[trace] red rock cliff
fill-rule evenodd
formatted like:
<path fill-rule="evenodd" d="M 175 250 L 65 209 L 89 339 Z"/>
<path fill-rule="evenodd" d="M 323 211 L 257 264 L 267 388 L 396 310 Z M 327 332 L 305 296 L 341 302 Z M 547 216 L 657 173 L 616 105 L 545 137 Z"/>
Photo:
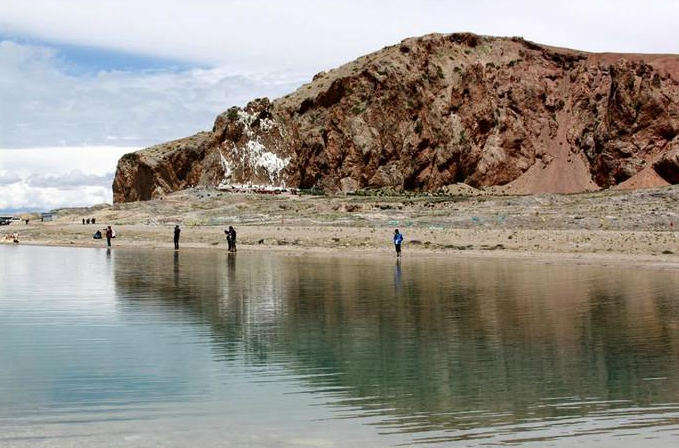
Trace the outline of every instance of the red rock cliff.
<path fill-rule="evenodd" d="M 516 38 L 495 38 L 463 33 L 411 38 L 314 77 L 312 82 L 277 100 L 256 99 L 243 108 L 232 108 L 217 117 L 213 130 L 123 156 L 119 163 L 113 186 L 115 202 L 145 200 L 194 185 L 283 185 L 302 188 L 318 187 L 330 193 L 376 187 L 393 190 L 435 191 L 459 181 L 475 187 L 492 187 L 509 193 L 578 192 L 618 186 L 632 188 L 679 182 L 679 57 L 663 55 L 595 54 L 542 46 Z"/>

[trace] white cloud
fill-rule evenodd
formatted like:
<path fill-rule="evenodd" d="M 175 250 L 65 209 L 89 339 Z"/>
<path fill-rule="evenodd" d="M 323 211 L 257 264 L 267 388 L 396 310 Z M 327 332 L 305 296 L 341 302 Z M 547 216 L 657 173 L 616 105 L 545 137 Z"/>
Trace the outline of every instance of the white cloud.
<path fill-rule="evenodd" d="M 107 173 L 103 175 L 86 174 L 77 169 L 65 174 L 55 175 L 50 175 L 32 174 L 25 180 L 26 184 L 32 187 L 45 188 L 56 188 L 64 190 L 73 190 L 88 186 L 97 186 L 110 188 L 112 184 L 114 176 L 113 172 Z"/>
<path fill-rule="evenodd" d="M 29 210 L 48 210 L 61 207 L 84 206 L 112 202 L 112 181 L 118 159 L 124 154 L 140 148 L 128 147 L 86 147 L 64 148 L 56 147 L 51 148 L 17 149 L 0 149 L 0 210 L 16 209 Z"/>
<path fill-rule="evenodd" d="M 111 182 L 117 159 L 125 152 L 211 128 L 215 116 L 233 104 L 243 104 L 257 96 L 279 96 L 300 83 L 303 78 L 282 73 L 266 74 L 234 74 L 223 68 L 185 70 L 180 72 L 166 71 L 125 72 L 111 71 L 76 76 L 67 73 L 57 51 L 46 47 L 3 41 L 0 45 L 0 149 L 0 155 L 0 209 L 45 209 L 68 206 L 82 206 L 112 201 Z"/>
<path fill-rule="evenodd" d="M 10 185 L 21 181 L 23 179 L 15 172 L 0 172 L 0 185 Z"/>
<path fill-rule="evenodd" d="M 46 188 L 32 187 L 24 183 L 17 183 L 5 187 L 0 195 L 0 211 L 8 210 L 48 211 L 56 208 L 69 207 L 83 207 L 103 203 L 111 203 L 111 189 L 102 187 L 92 187 L 86 186 L 76 189 Z"/>
<path fill-rule="evenodd" d="M 102 175 L 114 171 L 118 160 L 123 154 L 140 149 L 140 147 L 105 146 L 89 147 L 50 147 L 19 149 L 15 148 L 0 148 L 0 172 L 12 172 L 27 179 L 32 174 L 43 174 L 62 175 L 71 173 L 74 169 L 87 174 Z"/>
<path fill-rule="evenodd" d="M 276 97 L 294 89 L 306 76 L 281 73 L 265 74 L 234 74 L 223 68 L 185 70 L 178 72 L 161 70 L 137 72 L 106 71 L 75 76 L 68 74 L 56 50 L 34 45 L 23 45 L 3 40 L 0 44 L 0 147 L 33 147 L 59 144 L 67 146 L 82 145 L 138 145 L 143 146 L 185 136 L 211 128 L 216 115 L 234 104 L 241 105 L 255 97 L 264 96 Z"/>
<path fill-rule="evenodd" d="M 10 32 L 23 33 L 50 40 L 89 45 L 216 65 L 267 70 L 300 69 L 311 71 L 328 68 L 407 37 L 434 32 L 470 31 L 496 35 L 521 35 L 540 42 L 594 51 L 679 52 L 679 43 L 675 38 L 676 20 L 679 16 L 679 2 L 671 0 L 549 0 L 464 0 L 454 1 L 432 0 L 387 0 L 375 1 L 353 0 L 195 0 L 191 1 L 173 0 L 60 0 L 4 1 L 0 7 L 0 26 Z"/>

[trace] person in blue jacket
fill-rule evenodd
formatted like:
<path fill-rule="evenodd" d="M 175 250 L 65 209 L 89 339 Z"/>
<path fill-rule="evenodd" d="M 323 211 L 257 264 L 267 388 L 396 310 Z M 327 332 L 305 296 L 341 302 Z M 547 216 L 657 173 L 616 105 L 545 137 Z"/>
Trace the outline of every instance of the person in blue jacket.
<path fill-rule="evenodd" d="M 403 236 L 399 231 L 398 229 L 395 229 L 393 239 L 394 244 L 396 252 L 396 256 L 400 258 L 401 252 L 401 245 L 403 241 Z"/>

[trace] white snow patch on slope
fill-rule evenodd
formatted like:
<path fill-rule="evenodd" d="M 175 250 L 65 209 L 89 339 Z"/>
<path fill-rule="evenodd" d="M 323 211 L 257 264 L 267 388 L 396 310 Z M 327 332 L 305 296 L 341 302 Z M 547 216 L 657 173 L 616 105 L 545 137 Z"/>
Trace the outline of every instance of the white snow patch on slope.
<path fill-rule="evenodd" d="M 237 113 L 238 116 L 237 121 L 244 126 L 245 133 L 248 137 L 252 138 L 255 134 L 252 127 L 253 123 L 258 119 L 258 114 L 252 114 L 244 110 L 239 110 Z M 274 120 L 268 118 L 259 119 L 259 128 L 263 131 L 267 132 L 273 129 L 277 126 Z"/>
<path fill-rule="evenodd" d="M 241 168 L 243 168 L 247 165 L 255 172 L 264 169 L 269 178 L 269 185 L 254 185 L 250 183 L 246 184 L 251 188 L 259 188 L 271 186 L 276 182 L 281 183 L 279 177 L 282 171 L 290 162 L 290 158 L 282 158 L 267 149 L 261 141 L 260 136 L 253 128 L 253 125 L 257 119 L 259 131 L 270 132 L 278 127 L 277 123 L 273 120 L 269 118 L 259 118 L 257 114 L 252 114 L 243 110 L 239 110 L 237 120 L 243 127 L 243 131 L 249 140 L 241 150 L 235 144 L 232 149 L 233 154 L 239 155 Z M 230 181 L 234 171 L 233 164 L 226 159 L 220 150 L 221 164 L 225 175 L 219 187 L 223 188 L 233 185 Z M 238 161 L 234 162 L 238 165 Z"/>
<path fill-rule="evenodd" d="M 224 172 L 224 180 L 222 184 L 225 180 L 230 178 L 233 172 L 233 170 L 231 164 L 224 156 L 221 150 L 218 152 L 220 153 L 221 165 Z"/>
<path fill-rule="evenodd" d="M 275 154 L 266 150 L 266 148 L 259 140 L 249 140 L 245 147 L 246 154 L 255 169 L 262 168 L 266 170 L 269 176 L 271 184 L 273 183 L 283 169 L 287 166 L 290 161 L 289 158 L 282 159 Z"/>

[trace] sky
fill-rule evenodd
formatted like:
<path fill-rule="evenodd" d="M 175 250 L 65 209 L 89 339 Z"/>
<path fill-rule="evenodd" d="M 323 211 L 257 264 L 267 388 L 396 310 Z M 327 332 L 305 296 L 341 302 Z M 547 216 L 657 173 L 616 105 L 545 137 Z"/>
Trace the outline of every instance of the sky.
<path fill-rule="evenodd" d="M 0 212 L 49 209 L 66 206 L 82 206 L 111 201 L 111 183 L 117 158 L 123 153 L 211 128 L 216 115 L 234 105 L 243 105 L 255 97 L 277 97 L 292 91 L 321 70 L 327 70 L 408 37 L 437 32 L 470 31 L 481 34 L 524 37 L 531 41 L 583 50 L 679 54 L 676 24 L 679 17 L 679 2 L 672 0 L 572 0 L 568 1 L 442 0 L 143 0 L 0 0 Z"/>

